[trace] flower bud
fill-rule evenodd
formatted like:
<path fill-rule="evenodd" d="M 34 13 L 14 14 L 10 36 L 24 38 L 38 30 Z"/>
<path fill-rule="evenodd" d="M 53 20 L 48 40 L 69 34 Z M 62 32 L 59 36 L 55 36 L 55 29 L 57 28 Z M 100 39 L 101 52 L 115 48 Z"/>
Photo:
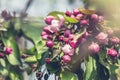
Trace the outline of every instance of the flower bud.
<path fill-rule="evenodd" d="M 51 40 L 47 40 L 46 42 L 46 46 L 50 48 L 52 48 L 54 46 L 54 42 Z"/>
<path fill-rule="evenodd" d="M 48 39 L 48 36 L 50 35 L 44 35 L 40 37 L 42 37 L 42 39 Z"/>
<path fill-rule="evenodd" d="M 69 37 L 70 40 L 73 40 L 74 39 L 74 35 L 72 34 L 70 34 Z"/>
<path fill-rule="evenodd" d="M 104 21 L 104 17 L 103 16 L 99 16 L 98 18 L 98 22 L 103 22 Z"/>
<path fill-rule="evenodd" d="M 99 45 L 97 43 L 92 42 L 92 44 L 90 44 L 89 48 L 88 46 L 88 50 L 92 53 L 98 53 L 100 49 Z"/>
<path fill-rule="evenodd" d="M 59 40 L 62 41 L 64 40 L 64 36 L 60 35 L 62 36 L 59 36 Z"/>
<path fill-rule="evenodd" d="M 79 20 L 82 18 L 83 18 L 84 15 L 83 14 L 79 14 L 75 17 L 78 21 Z"/>
<path fill-rule="evenodd" d="M 4 53 L 0 53 L 0 58 L 4 58 L 5 57 Z"/>
<path fill-rule="evenodd" d="M 22 54 L 21 57 L 22 58 L 24 59 L 28 57 L 28 55 L 24 54 Z"/>
<path fill-rule="evenodd" d="M 116 57 L 118 53 L 117 52 L 115 49 L 111 48 L 109 50 L 108 48 L 107 54 L 112 57 Z"/>
<path fill-rule="evenodd" d="M 72 33 L 71 32 L 70 30 L 66 30 L 64 33 L 65 38 L 66 37 L 70 37 L 68 36 Z"/>
<path fill-rule="evenodd" d="M 108 42 L 108 35 L 106 33 L 100 32 L 96 37 L 100 44 L 107 44 Z"/>
<path fill-rule="evenodd" d="M 50 34 L 54 32 L 51 30 L 51 25 L 48 26 L 46 26 L 42 29 L 47 33 Z"/>
<path fill-rule="evenodd" d="M 109 40 L 114 44 L 119 44 L 120 43 L 120 39 L 117 37 L 113 37 Z"/>
<path fill-rule="evenodd" d="M 63 57 L 62 55 L 62 59 L 65 63 L 69 63 L 71 61 L 71 57 L 68 55 L 64 55 Z"/>
<path fill-rule="evenodd" d="M 107 36 L 112 36 L 114 32 L 112 29 L 109 29 L 105 32 L 109 35 Z"/>
<path fill-rule="evenodd" d="M 71 16 L 71 12 L 67 11 L 65 12 L 66 16 L 70 16 L 69 17 Z"/>
<path fill-rule="evenodd" d="M 47 34 L 44 30 L 41 34 L 41 36 L 47 35 Z"/>
<path fill-rule="evenodd" d="M 73 56 L 74 54 L 75 49 L 73 48 L 71 48 L 71 51 L 66 55 Z"/>
<path fill-rule="evenodd" d="M 98 15 L 96 14 L 92 14 L 91 17 L 92 20 L 94 21 L 98 21 Z"/>
<path fill-rule="evenodd" d="M 88 25 L 88 21 L 86 20 L 82 20 L 81 19 L 80 24 L 86 26 L 84 25 Z"/>
<path fill-rule="evenodd" d="M 72 48 L 76 48 L 77 46 L 78 41 L 70 41 L 70 43 L 69 43 Z"/>
<path fill-rule="evenodd" d="M 73 10 L 73 15 L 75 16 L 79 14 L 80 14 L 80 10 L 76 9 Z"/>
<path fill-rule="evenodd" d="M 75 16 L 73 14 L 69 17 L 74 18 L 75 18 Z"/>
<path fill-rule="evenodd" d="M 52 20 L 54 20 L 56 18 L 52 16 L 47 16 L 45 19 L 46 24 L 51 25 Z"/>
<path fill-rule="evenodd" d="M 63 40 L 65 43 L 69 43 L 69 38 L 63 38 Z"/>
<path fill-rule="evenodd" d="M 46 63 L 50 63 L 51 62 L 50 58 L 46 58 L 45 61 Z"/>
<path fill-rule="evenodd" d="M 12 54 L 13 50 L 12 48 L 8 47 L 6 48 L 5 49 L 6 54 L 9 54 L 7 55 Z"/>

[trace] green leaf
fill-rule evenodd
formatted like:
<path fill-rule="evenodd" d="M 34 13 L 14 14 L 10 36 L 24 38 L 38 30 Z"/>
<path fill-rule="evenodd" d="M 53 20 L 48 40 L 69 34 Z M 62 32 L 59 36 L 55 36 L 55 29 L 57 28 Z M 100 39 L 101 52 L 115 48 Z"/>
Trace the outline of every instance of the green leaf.
<path fill-rule="evenodd" d="M 8 63 L 7 66 L 4 67 L 0 66 L 0 74 L 5 75 L 3 76 L 7 76 L 9 73 L 9 67 L 10 67 Z"/>
<path fill-rule="evenodd" d="M 20 71 L 16 71 L 12 70 L 11 72 L 10 70 L 10 76 L 11 80 L 24 80 L 23 75 L 22 77 L 22 72 Z"/>
<path fill-rule="evenodd" d="M 21 64 L 20 55 L 19 49 L 17 44 L 13 38 L 5 39 L 4 37 L 3 41 L 6 47 L 11 47 L 13 50 L 12 54 L 6 56 L 8 60 L 11 65 L 20 65 Z"/>
<path fill-rule="evenodd" d="M 97 67 L 95 59 L 93 57 L 89 56 L 87 60 L 85 62 L 86 68 L 84 76 L 84 80 L 99 80 L 99 79 L 97 75 Z"/>
<path fill-rule="evenodd" d="M 6 67 L 6 63 L 4 59 L 0 59 L 0 62 L 3 67 Z"/>
<path fill-rule="evenodd" d="M 37 44 L 39 42 L 40 38 L 41 35 L 40 35 L 42 31 L 42 28 L 40 27 L 41 25 L 40 24 L 36 24 L 32 22 L 30 23 L 25 23 L 21 24 L 21 28 L 25 36 L 26 37 L 30 40 L 35 44 Z"/>
<path fill-rule="evenodd" d="M 51 74 L 54 73 L 56 74 L 60 72 L 61 68 L 60 64 L 58 63 L 60 62 L 55 61 L 53 62 L 48 63 L 50 64 L 46 64 L 47 69 Z"/>
<path fill-rule="evenodd" d="M 78 80 L 77 76 L 75 76 L 77 75 L 73 73 L 68 71 L 64 71 L 60 73 L 60 76 L 61 80 Z"/>
<path fill-rule="evenodd" d="M 79 21 L 77 19 L 65 16 L 64 16 L 66 21 L 68 21 L 70 23 L 78 23 Z"/>
<path fill-rule="evenodd" d="M 36 53 L 36 49 L 37 48 L 33 47 L 28 50 L 24 50 L 23 53 L 29 55 L 35 55 Z"/>
<path fill-rule="evenodd" d="M 40 40 L 42 41 L 39 41 L 35 47 L 36 47 L 37 51 L 37 52 L 36 56 L 39 61 L 42 57 L 42 54 L 46 52 L 46 51 L 49 49 L 45 46 L 46 42 L 45 40 Z"/>
<path fill-rule="evenodd" d="M 58 17 L 58 13 L 60 15 L 64 15 L 64 13 L 62 12 L 56 11 L 52 11 L 54 12 L 49 12 L 51 13 L 47 14 L 55 17 Z"/>
<path fill-rule="evenodd" d="M 7 31 L 7 29 L 3 27 L 4 26 L 0 24 L 0 31 Z"/>
<path fill-rule="evenodd" d="M 36 63 L 37 61 L 36 56 L 30 56 L 24 59 L 24 61 L 28 63 Z"/>

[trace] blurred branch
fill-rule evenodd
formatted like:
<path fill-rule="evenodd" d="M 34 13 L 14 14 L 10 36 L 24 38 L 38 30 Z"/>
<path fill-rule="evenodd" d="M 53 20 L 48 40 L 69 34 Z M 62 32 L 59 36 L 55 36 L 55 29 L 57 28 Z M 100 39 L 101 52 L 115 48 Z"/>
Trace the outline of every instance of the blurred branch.
<path fill-rule="evenodd" d="M 27 13 L 26 12 L 30 6 L 32 4 L 33 0 L 28 0 L 25 7 L 21 12 L 21 19 L 27 16 Z"/>

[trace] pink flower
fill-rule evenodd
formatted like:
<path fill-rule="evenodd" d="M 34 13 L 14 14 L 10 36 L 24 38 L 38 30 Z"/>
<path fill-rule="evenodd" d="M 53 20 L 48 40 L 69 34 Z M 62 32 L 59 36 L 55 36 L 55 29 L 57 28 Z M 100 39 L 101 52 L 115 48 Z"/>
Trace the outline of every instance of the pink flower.
<path fill-rule="evenodd" d="M 59 36 L 59 40 L 62 41 L 63 41 L 64 37 L 65 36 L 60 35 L 62 36 Z"/>
<path fill-rule="evenodd" d="M 12 54 L 13 50 L 12 48 L 8 47 L 6 47 L 5 50 L 6 54 L 9 54 L 7 55 Z"/>
<path fill-rule="evenodd" d="M 74 39 L 74 35 L 72 34 L 70 34 L 69 37 L 70 40 L 73 40 Z"/>
<path fill-rule="evenodd" d="M 71 32 L 70 30 L 66 30 L 64 33 L 65 38 L 66 37 L 70 37 L 68 36 L 72 33 Z"/>
<path fill-rule="evenodd" d="M 69 43 L 72 48 L 76 48 L 77 46 L 78 41 L 73 41 L 75 40 L 71 41 L 69 42 L 71 43 Z"/>
<path fill-rule="evenodd" d="M 43 36 L 47 34 L 44 30 L 41 34 L 41 36 Z"/>
<path fill-rule="evenodd" d="M 50 63 L 51 62 L 50 58 L 46 58 L 45 61 L 46 63 Z"/>
<path fill-rule="evenodd" d="M 47 40 L 46 42 L 46 46 L 50 48 L 52 48 L 54 46 L 54 42 L 51 40 Z"/>
<path fill-rule="evenodd" d="M 60 27 L 60 22 L 57 20 L 52 20 L 52 21 L 51 25 L 57 28 Z"/>
<path fill-rule="evenodd" d="M 78 16 L 77 14 L 75 18 L 78 20 L 81 20 L 79 19 L 83 18 L 84 15 L 82 14 L 78 14 Z"/>
<path fill-rule="evenodd" d="M 66 16 L 71 16 L 71 12 L 67 11 L 65 12 Z"/>
<path fill-rule="evenodd" d="M 65 54 L 70 53 L 72 48 L 69 44 L 65 44 L 62 48 L 62 50 Z"/>
<path fill-rule="evenodd" d="M 74 50 L 69 44 L 65 44 L 62 48 L 62 50 L 64 53 L 65 54 L 66 54 L 70 56 L 74 55 Z"/>
<path fill-rule="evenodd" d="M 51 25 L 48 26 L 46 26 L 42 29 L 47 33 L 50 34 L 54 32 L 51 30 Z"/>
<path fill-rule="evenodd" d="M 96 37 L 100 44 L 107 44 L 108 42 L 108 34 L 101 32 L 96 36 Z"/>
<path fill-rule="evenodd" d="M 117 37 L 113 37 L 109 40 L 114 44 L 119 44 L 120 43 L 120 39 Z"/>
<path fill-rule="evenodd" d="M 111 48 L 109 50 L 108 48 L 107 54 L 112 57 L 116 57 L 118 53 L 117 52 L 115 49 Z"/>
<path fill-rule="evenodd" d="M 59 25 L 63 25 L 65 21 L 64 17 L 62 15 L 58 15 L 59 19 L 60 20 Z"/>
<path fill-rule="evenodd" d="M 46 24 L 51 25 L 52 20 L 56 19 L 55 18 L 54 16 L 47 16 L 45 19 Z"/>
<path fill-rule="evenodd" d="M 109 35 L 107 36 L 112 36 L 114 32 L 112 29 L 109 29 L 105 32 Z"/>
<path fill-rule="evenodd" d="M 80 23 L 82 25 L 88 25 L 88 21 L 86 20 L 81 20 Z"/>
<path fill-rule="evenodd" d="M 80 10 L 78 9 L 74 9 L 73 12 L 74 17 L 75 16 L 79 14 L 80 12 Z"/>
<path fill-rule="evenodd" d="M 98 21 L 98 15 L 96 14 L 92 14 L 91 17 L 92 20 L 97 21 Z"/>
<path fill-rule="evenodd" d="M 103 22 L 104 21 L 104 17 L 103 16 L 99 16 L 98 18 L 98 22 Z"/>
<path fill-rule="evenodd" d="M 64 55 L 63 57 L 62 55 L 62 59 L 65 63 L 69 63 L 71 61 L 71 57 L 68 55 Z"/>
<path fill-rule="evenodd" d="M 90 44 L 89 48 L 88 46 L 88 50 L 92 53 L 98 53 L 100 49 L 99 45 L 97 43 L 92 42 L 92 44 Z"/>

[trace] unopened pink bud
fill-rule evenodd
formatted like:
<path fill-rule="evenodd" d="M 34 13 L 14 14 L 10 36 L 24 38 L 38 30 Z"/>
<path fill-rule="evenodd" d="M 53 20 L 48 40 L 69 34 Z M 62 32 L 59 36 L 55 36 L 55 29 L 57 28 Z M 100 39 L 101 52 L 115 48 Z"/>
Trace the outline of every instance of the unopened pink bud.
<path fill-rule="evenodd" d="M 118 53 L 117 52 L 115 49 L 111 48 L 109 50 L 108 48 L 107 54 L 112 57 L 116 57 Z"/>
<path fill-rule="evenodd" d="M 109 40 L 114 44 L 119 44 L 120 43 L 120 39 L 117 37 L 113 37 Z"/>
<path fill-rule="evenodd" d="M 45 61 L 46 63 L 50 63 L 51 62 L 50 58 L 46 58 Z"/>
<path fill-rule="evenodd" d="M 72 33 L 71 32 L 70 30 L 66 30 L 64 33 L 65 38 L 66 37 L 70 37 L 68 36 Z"/>
<path fill-rule="evenodd" d="M 75 18 L 78 20 L 82 19 L 83 18 L 83 14 L 78 14 Z"/>
<path fill-rule="evenodd" d="M 13 51 L 12 48 L 8 47 L 5 49 L 6 54 L 9 54 L 7 55 L 12 54 Z"/>
<path fill-rule="evenodd" d="M 71 61 L 71 57 L 68 55 L 64 55 L 63 57 L 62 55 L 62 59 L 65 63 L 69 63 Z"/>
<path fill-rule="evenodd" d="M 98 53 L 100 49 L 99 45 L 97 43 L 92 42 L 92 44 L 90 44 L 89 48 L 88 46 L 88 50 L 92 53 Z"/>
<path fill-rule="evenodd" d="M 73 10 L 73 15 L 75 16 L 79 14 L 80 14 L 80 10 L 76 9 Z"/>
<path fill-rule="evenodd" d="M 67 11 L 65 12 L 66 16 L 71 16 L 71 12 Z"/>
<path fill-rule="evenodd" d="M 84 25 L 88 25 L 88 21 L 86 20 L 82 20 L 81 19 L 80 24 L 86 26 Z"/>
<path fill-rule="evenodd" d="M 50 48 L 52 48 L 54 46 L 54 42 L 51 40 L 47 40 L 46 42 L 46 46 Z"/>
<path fill-rule="evenodd" d="M 94 21 L 98 21 L 98 15 L 96 14 L 92 14 L 91 17 L 92 20 Z"/>
<path fill-rule="evenodd" d="M 4 58 L 5 57 L 4 53 L 0 53 L 0 58 Z"/>
<path fill-rule="evenodd" d="M 72 48 L 76 48 L 77 46 L 78 41 L 70 41 L 70 43 L 69 43 Z"/>
<path fill-rule="evenodd" d="M 51 25 L 52 20 L 54 20 L 56 18 L 52 16 L 47 16 L 45 19 L 46 24 Z"/>
<path fill-rule="evenodd" d="M 99 22 L 103 22 L 104 21 L 104 17 L 103 16 L 99 16 L 98 19 Z"/>
<path fill-rule="evenodd" d="M 108 34 L 104 33 L 105 32 L 100 32 L 96 37 L 100 44 L 107 44 L 108 42 Z"/>
<path fill-rule="evenodd" d="M 70 34 L 69 37 L 70 40 L 73 40 L 74 39 L 74 35 L 72 34 Z"/>

